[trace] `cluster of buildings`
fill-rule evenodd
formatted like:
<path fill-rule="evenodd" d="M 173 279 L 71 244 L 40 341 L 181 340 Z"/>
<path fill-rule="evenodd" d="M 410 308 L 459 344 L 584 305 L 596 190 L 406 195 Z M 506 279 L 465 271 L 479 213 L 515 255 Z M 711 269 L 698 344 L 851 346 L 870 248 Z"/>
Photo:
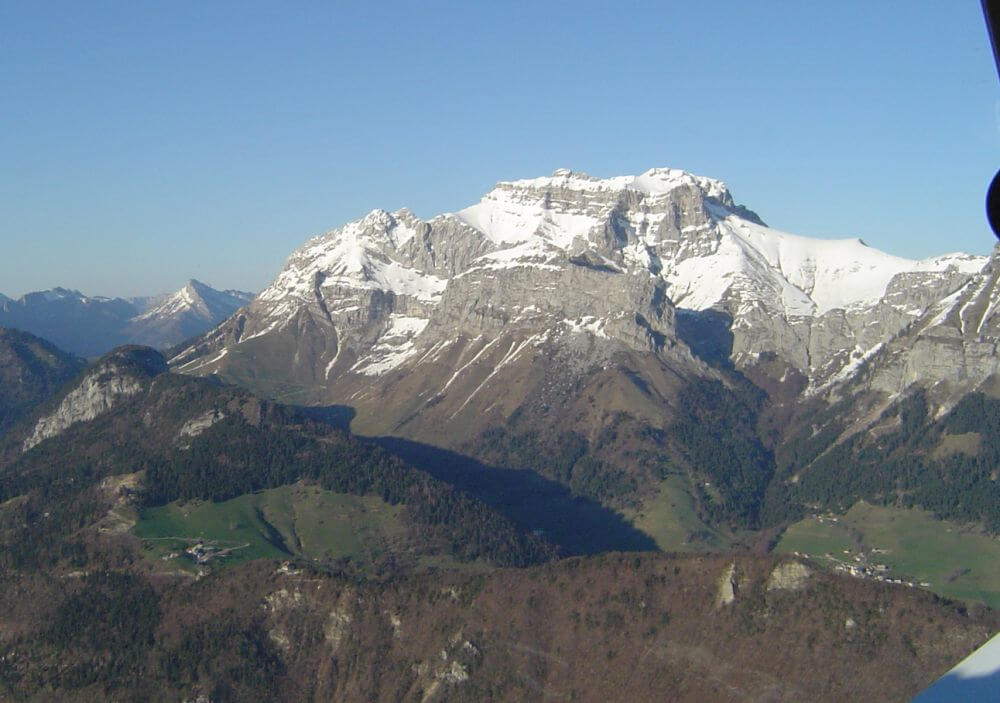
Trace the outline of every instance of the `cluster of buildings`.
<path fill-rule="evenodd" d="M 203 564 L 216 557 L 223 556 L 222 551 L 216 546 L 199 542 L 186 549 L 185 552 L 199 564 Z"/>
<path fill-rule="evenodd" d="M 214 558 L 226 556 L 230 549 L 221 549 L 216 545 L 199 542 L 184 550 L 183 554 L 186 554 L 198 564 L 204 564 Z M 174 551 L 162 556 L 161 559 L 167 561 L 180 557 L 182 553 Z"/>
<path fill-rule="evenodd" d="M 912 587 L 928 588 L 932 585 L 928 582 L 916 582 L 888 575 L 891 567 L 885 564 L 873 562 L 868 554 L 863 552 L 853 553 L 849 550 L 843 550 L 843 557 L 828 552 L 824 554 L 824 558 L 832 562 L 834 570 L 840 571 L 858 578 L 867 578 L 887 583 Z M 871 555 L 884 554 L 885 550 L 874 548 L 870 550 Z M 808 559 L 810 554 L 802 552 L 793 552 L 797 556 Z"/>

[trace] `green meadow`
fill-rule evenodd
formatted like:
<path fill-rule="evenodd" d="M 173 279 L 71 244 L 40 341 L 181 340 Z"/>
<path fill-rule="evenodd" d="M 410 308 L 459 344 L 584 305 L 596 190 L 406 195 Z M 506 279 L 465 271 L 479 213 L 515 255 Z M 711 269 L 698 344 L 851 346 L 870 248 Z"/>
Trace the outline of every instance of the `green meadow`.
<path fill-rule="evenodd" d="M 690 480 L 685 474 L 669 474 L 661 483 L 657 495 L 644 503 L 640 510 L 627 512 L 626 517 L 631 520 L 634 526 L 652 537 L 663 551 L 689 551 L 725 549 L 729 541 L 708 527 L 697 517 L 695 501 L 690 492 Z"/>
<path fill-rule="evenodd" d="M 403 541 L 405 530 L 401 516 L 402 506 L 392 506 L 376 497 L 341 494 L 302 484 L 294 484 L 238 497 L 224 502 L 180 501 L 142 511 L 132 533 L 142 539 L 148 556 L 159 558 L 201 542 L 229 552 L 221 561 L 231 563 L 260 558 L 278 559 L 300 557 L 321 560 L 349 558 L 356 562 L 370 563 Z M 194 563 L 185 556 L 170 561 L 189 568 Z"/>
<path fill-rule="evenodd" d="M 844 558 L 843 550 L 854 552 L 881 549 L 871 560 L 890 566 L 889 576 L 930 583 L 929 590 L 949 598 L 982 602 L 994 608 L 1000 608 L 1000 540 L 985 534 L 975 527 L 935 519 L 932 515 L 922 510 L 875 506 L 862 501 L 856 504 L 836 522 L 811 517 L 789 526 L 775 551 L 788 552 L 805 552 L 821 563 L 825 562 L 824 554 L 831 553 L 838 558 Z"/>

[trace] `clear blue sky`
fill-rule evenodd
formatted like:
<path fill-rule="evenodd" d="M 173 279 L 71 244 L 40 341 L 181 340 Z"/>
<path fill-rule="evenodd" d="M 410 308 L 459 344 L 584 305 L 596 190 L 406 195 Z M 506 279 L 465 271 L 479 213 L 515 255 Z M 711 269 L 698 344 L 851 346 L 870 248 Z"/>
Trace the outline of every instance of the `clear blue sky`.
<path fill-rule="evenodd" d="M 309 237 L 377 208 L 409 207 L 424 218 L 473 203 L 498 180 L 545 175 L 562 166 L 607 177 L 670 165 L 727 181 L 735 196 L 775 227 L 815 237 L 861 236 L 872 246 L 913 258 L 960 249 L 985 254 L 994 242 L 983 217 L 983 193 L 1000 161 L 1000 89 L 978 1 L 892 3 L 867 2 L 413 2 L 35 1 L 0 0 L 0 291 L 12 296 L 61 284 L 94 295 L 133 295 L 170 291 L 194 276 L 218 287 L 260 289 L 276 275 L 289 253 Z"/>

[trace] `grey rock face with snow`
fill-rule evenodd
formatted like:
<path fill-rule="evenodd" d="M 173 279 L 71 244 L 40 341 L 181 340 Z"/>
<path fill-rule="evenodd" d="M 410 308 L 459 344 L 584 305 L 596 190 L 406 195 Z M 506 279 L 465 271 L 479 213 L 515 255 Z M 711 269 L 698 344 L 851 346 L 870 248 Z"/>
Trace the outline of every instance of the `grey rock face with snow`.
<path fill-rule="evenodd" d="M 1000 335 L 1000 249 L 996 249 L 982 271 L 970 276 L 953 275 L 948 281 L 938 280 L 936 289 L 925 282 L 922 300 L 918 291 L 913 290 L 912 299 L 929 303 L 894 336 L 877 345 L 866 361 L 852 376 L 844 378 L 843 384 L 847 389 L 861 387 L 894 395 L 902 393 L 915 383 L 932 389 L 931 397 L 945 406 L 965 392 L 975 390 L 999 370 L 997 346 Z"/>
<path fill-rule="evenodd" d="M 561 356 L 577 369 L 599 367 L 619 352 L 650 354 L 700 375 L 707 372 L 684 343 L 687 328 L 720 337 L 709 342 L 739 368 L 751 369 L 769 354 L 808 380 L 810 393 L 821 393 L 851 377 L 887 343 L 911 330 L 944 300 L 980 280 L 987 258 L 956 254 L 916 262 L 882 253 L 857 240 L 818 240 L 777 232 L 735 202 L 724 183 L 671 169 L 654 169 L 639 176 L 598 179 L 564 170 L 547 177 L 499 184 L 476 205 L 424 221 L 405 210 L 390 214 L 381 210 L 310 241 L 292 255 L 275 281 L 247 308 L 172 360 L 173 367 L 188 373 L 215 373 L 248 383 L 266 375 L 299 402 L 356 402 L 372 384 L 387 386 L 436 362 L 451 371 L 435 370 L 437 391 L 421 390 L 435 398 L 454 389 L 460 375 L 477 374 L 476 392 L 499 381 L 495 365 L 516 366 L 531 358 Z M 965 365 L 986 373 L 995 352 L 964 339 L 949 347 L 939 343 L 900 371 L 899 379 L 876 382 L 887 388 L 917 377 L 921 364 L 953 369 L 959 348 Z M 488 360 L 495 368 L 477 370 L 477 354 L 506 352 Z M 727 322 L 713 329 L 700 321 L 721 319 Z M 679 313 L 688 324 L 678 328 Z"/>

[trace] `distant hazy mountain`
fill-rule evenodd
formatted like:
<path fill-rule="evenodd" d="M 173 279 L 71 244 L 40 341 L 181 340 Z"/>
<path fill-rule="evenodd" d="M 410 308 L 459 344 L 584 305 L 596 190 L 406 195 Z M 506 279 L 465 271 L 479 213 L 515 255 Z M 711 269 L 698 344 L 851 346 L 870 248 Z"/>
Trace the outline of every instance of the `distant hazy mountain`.
<path fill-rule="evenodd" d="M 179 343 L 211 328 L 231 315 L 239 308 L 247 304 L 253 297 L 252 293 L 233 290 L 218 291 L 196 280 L 192 280 L 183 288 L 174 294 L 151 301 L 145 311 L 130 320 L 126 332 L 129 342 L 163 348 Z"/>
<path fill-rule="evenodd" d="M 24 330 L 49 340 L 61 348 L 82 356 L 96 356 L 122 344 L 139 343 L 162 348 L 173 345 L 213 327 L 251 299 L 253 294 L 234 290 L 219 291 L 192 279 L 182 290 L 170 295 L 126 299 L 86 296 L 78 291 L 59 288 L 26 294 L 15 301 L 0 295 L 0 325 Z"/>

